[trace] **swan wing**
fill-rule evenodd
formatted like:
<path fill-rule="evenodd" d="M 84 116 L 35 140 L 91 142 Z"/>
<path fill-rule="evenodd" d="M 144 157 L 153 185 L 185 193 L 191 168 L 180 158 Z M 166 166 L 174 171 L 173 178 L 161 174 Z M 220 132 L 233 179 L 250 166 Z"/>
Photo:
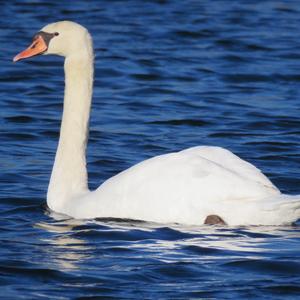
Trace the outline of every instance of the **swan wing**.
<path fill-rule="evenodd" d="M 158 222 L 176 222 L 190 224 L 203 224 L 205 217 L 210 214 L 226 215 L 226 211 L 233 209 L 232 202 L 236 207 L 243 206 L 248 207 L 244 204 L 275 195 L 280 194 L 279 190 L 255 167 L 239 158 L 227 150 L 216 147 L 195 147 L 180 152 L 167 154 L 154 157 L 137 164 L 104 182 L 98 189 L 91 193 L 84 199 L 72 204 L 71 215 L 89 218 L 96 217 L 109 217 L 139 219 Z"/>
<path fill-rule="evenodd" d="M 273 190 L 278 190 L 268 178 L 257 168 L 253 165 L 242 159 L 237 156 L 230 151 L 221 147 L 207 146 L 196 146 L 182 151 L 182 153 L 199 156 L 207 159 L 213 162 L 230 171 L 235 173 L 244 178 L 255 182 Z"/>
<path fill-rule="evenodd" d="M 152 195 L 156 194 L 160 198 L 164 195 L 170 198 L 177 198 L 179 191 L 183 198 L 192 194 L 199 197 L 204 195 L 208 198 L 216 198 L 217 195 L 222 194 L 222 198 L 229 198 L 225 195 L 230 195 L 230 199 L 235 199 L 246 198 L 256 198 L 261 195 L 272 193 L 279 193 L 279 191 L 261 171 L 249 163 L 241 159 L 228 150 L 218 147 L 203 146 L 190 148 L 176 153 L 171 153 L 154 157 L 139 163 L 111 178 L 98 188 L 99 191 L 104 191 L 107 187 L 109 190 L 113 187 L 121 198 L 134 198 L 137 194 L 141 199 L 150 193 Z"/>

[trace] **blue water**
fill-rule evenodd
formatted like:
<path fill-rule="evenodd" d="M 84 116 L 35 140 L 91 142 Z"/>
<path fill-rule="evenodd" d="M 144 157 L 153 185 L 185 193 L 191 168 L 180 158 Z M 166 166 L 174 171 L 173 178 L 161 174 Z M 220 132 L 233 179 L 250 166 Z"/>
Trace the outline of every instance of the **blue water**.
<path fill-rule="evenodd" d="M 256 165 L 285 193 L 300 194 L 300 10 L 299 1 L 201 1 L 197 0 L 173 1 L 47 1 L 37 0 L 29 1 L 14 0 L 0 2 L 0 61 L 1 130 L 0 157 L 0 299 L 153 299 L 300 299 L 300 225 L 281 227 L 189 227 L 176 224 L 157 224 L 125 220 L 91 220 L 87 221 L 53 218 L 45 204 L 47 186 L 55 153 L 62 110 L 63 84 L 63 59 L 56 57 L 39 57 L 15 64 L 11 62 L 12 57 L 29 44 L 34 33 L 48 23 L 64 19 L 80 22 L 93 34 L 96 59 L 95 86 L 88 153 L 89 182 L 91 188 L 95 188 L 106 179 L 131 165 L 152 156 L 204 144 L 226 147 L 241 157 Z"/>

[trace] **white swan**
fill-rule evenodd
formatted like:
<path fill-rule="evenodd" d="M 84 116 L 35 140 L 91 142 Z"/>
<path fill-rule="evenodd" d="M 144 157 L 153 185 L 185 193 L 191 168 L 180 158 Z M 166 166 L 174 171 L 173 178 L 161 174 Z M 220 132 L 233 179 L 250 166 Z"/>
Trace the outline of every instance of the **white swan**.
<path fill-rule="evenodd" d="M 85 155 L 87 140 L 93 81 L 93 51 L 91 37 L 87 30 L 78 24 L 68 21 L 63 21 L 47 25 L 35 35 L 31 45 L 15 57 L 14 61 L 40 54 L 57 54 L 65 57 L 65 86 L 64 107 L 59 141 L 47 196 L 47 204 L 53 211 L 65 214 L 75 218 L 87 218 L 104 217 L 127 218 L 166 223 L 174 222 L 188 224 L 219 223 L 213 219 L 206 220 L 207 216 L 216 215 L 230 225 L 271 225 L 290 224 L 300 218 L 300 196 L 292 196 L 284 195 L 254 166 L 242 160 L 229 151 L 222 148 L 205 146 L 192 148 L 182 151 L 159 156 L 146 160 L 105 181 L 96 191 L 89 191 L 87 181 L 86 159 Z"/>

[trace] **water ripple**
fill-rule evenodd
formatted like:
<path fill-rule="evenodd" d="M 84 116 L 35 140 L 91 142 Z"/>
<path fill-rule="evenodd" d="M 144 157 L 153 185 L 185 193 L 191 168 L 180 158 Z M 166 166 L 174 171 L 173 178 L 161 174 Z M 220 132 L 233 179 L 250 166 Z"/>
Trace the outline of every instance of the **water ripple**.
<path fill-rule="evenodd" d="M 158 224 L 122 219 L 75 220 L 49 212 L 45 204 L 46 193 L 59 133 L 63 93 L 63 60 L 56 57 L 37 57 L 20 64 L 11 64 L 11 58 L 28 44 L 33 34 L 46 24 L 58 20 L 68 19 L 79 22 L 88 27 L 94 38 L 95 56 L 95 83 L 88 157 L 90 187 L 95 188 L 106 179 L 137 162 L 152 156 L 182 149 L 191 146 L 207 144 L 225 147 L 259 167 L 285 193 L 300 194 L 299 174 L 300 156 L 299 84 L 300 76 L 299 1 L 193 1 L 106 1 L 32 1 L 14 0 L 1 2 L 0 39 L 2 44 L 0 77 L 1 93 L 0 202 L 0 281 L 2 299 L 201 299 L 296 299 L 300 297 L 299 281 L 300 235 L 299 223 L 288 227 L 196 227 L 173 224 Z"/>

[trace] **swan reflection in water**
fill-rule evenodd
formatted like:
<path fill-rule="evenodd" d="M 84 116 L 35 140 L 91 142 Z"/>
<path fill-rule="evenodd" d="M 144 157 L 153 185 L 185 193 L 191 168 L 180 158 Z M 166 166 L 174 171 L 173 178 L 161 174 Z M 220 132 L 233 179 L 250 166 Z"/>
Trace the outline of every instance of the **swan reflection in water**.
<path fill-rule="evenodd" d="M 65 216 L 50 212 L 51 216 L 55 219 L 55 222 L 42 222 L 36 223 L 34 227 L 44 230 L 51 234 L 49 238 L 41 238 L 41 242 L 46 243 L 46 245 L 40 249 L 46 252 L 47 257 L 53 260 L 49 263 L 56 265 L 61 270 L 65 270 L 76 269 L 80 268 L 80 264 L 90 258 L 93 251 L 93 247 L 88 244 L 85 239 L 74 237 L 74 228 L 81 225 L 85 225 L 84 221 L 73 219 L 67 218 L 66 220 Z"/>
<path fill-rule="evenodd" d="M 186 226 L 175 224 L 159 224 L 155 223 L 121 219 L 107 219 L 85 220 L 67 219 L 62 215 L 51 212 L 51 217 L 56 219 L 56 221 L 36 223 L 36 227 L 45 230 L 50 233 L 52 238 L 42 238 L 48 245 L 42 249 L 47 252 L 47 256 L 52 258 L 52 263 L 58 266 L 60 270 L 80 269 L 87 265 L 89 269 L 87 272 L 93 272 L 93 268 L 98 269 L 108 269 L 116 271 L 134 270 L 147 261 L 156 264 L 162 263 L 193 262 L 206 263 L 218 261 L 234 261 L 241 258 L 250 260 L 263 259 L 271 253 L 278 253 L 280 247 L 286 247 L 285 252 L 293 252 L 292 243 L 285 242 L 285 245 L 278 245 L 279 248 L 274 248 L 274 240 L 280 240 L 284 236 L 288 240 L 299 237 L 300 230 L 299 226 L 262 226 L 240 227 L 212 226 Z"/>

